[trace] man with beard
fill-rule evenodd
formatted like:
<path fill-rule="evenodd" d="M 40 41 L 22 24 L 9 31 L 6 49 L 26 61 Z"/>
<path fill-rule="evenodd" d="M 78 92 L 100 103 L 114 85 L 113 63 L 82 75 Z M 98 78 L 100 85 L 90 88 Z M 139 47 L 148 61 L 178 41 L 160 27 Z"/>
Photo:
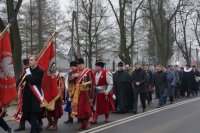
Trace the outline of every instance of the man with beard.
<path fill-rule="evenodd" d="M 115 91 L 116 97 L 116 111 L 119 113 L 124 113 L 128 112 L 132 110 L 133 96 L 132 86 L 131 82 L 131 78 L 129 74 L 124 70 L 124 64 L 123 62 L 119 62 L 118 65 L 118 71 L 115 72 L 113 76 L 113 79 Z"/>

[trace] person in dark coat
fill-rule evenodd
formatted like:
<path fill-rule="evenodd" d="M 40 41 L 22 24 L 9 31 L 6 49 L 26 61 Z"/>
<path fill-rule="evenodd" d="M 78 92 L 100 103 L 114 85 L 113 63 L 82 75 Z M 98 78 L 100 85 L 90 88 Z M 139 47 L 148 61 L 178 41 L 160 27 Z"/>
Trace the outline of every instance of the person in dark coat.
<path fill-rule="evenodd" d="M 135 69 L 132 74 L 132 80 L 133 90 L 134 96 L 133 111 L 134 114 L 137 114 L 138 99 L 138 95 L 140 95 L 140 100 L 142 105 L 143 111 L 143 113 L 146 109 L 146 104 L 147 90 L 146 86 L 147 78 L 146 72 L 141 68 L 141 64 L 140 63 L 136 63 L 135 65 Z"/>
<path fill-rule="evenodd" d="M 4 130 L 5 131 L 9 133 L 13 133 L 12 127 L 11 129 L 9 126 L 3 118 L 4 116 L 5 118 L 6 112 L 6 108 L 2 106 L 1 101 L 0 102 L 0 128 L 1 126 Z"/>
<path fill-rule="evenodd" d="M 152 72 L 150 71 L 148 66 L 144 66 L 144 71 L 146 72 L 147 80 L 146 87 L 147 85 L 147 100 L 149 106 L 152 101 L 152 95 L 153 91 L 152 84 Z"/>
<path fill-rule="evenodd" d="M 123 62 L 119 62 L 118 65 L 118 71 L 116 71 L 113 75 L 113 82 L 115 90 L 116 98 L 116 112 L 120 113 L 124 113 L 128 112 L 132 110 L 133 93 L 132 91 L 131 78 L 129 74 L 124 70 L 124 64 Z"/>
<path fill-rule="evenodd" d="M 26 75 L 25 79 L 26 83 L 24 88 L 23 99 L 25 99 L 23 102 L 22 111 L 24 114 L 28 119 L 31 125 L 31 128 L 30 133 L 38 133 L 40 132 L 39 119 L 38 120 L 40 113 L 41 109 L 40 106 L 40 102 L 33 91 L 31 90 L 30 85 L 35 85 L 38 92 L 42 95 L 41 84 L 43 75 L 43 71 L 37 66 L 37 57 L 35 56 L 30 56 L 29 58 L 29 62 L 30 68 L 27 68 L 26 71 Z"/>
<path fill-rule="evenodd" d="M 173 71 L 173 67 L 170 65 L 166 66 L 167 71 L 166 69 L 167 79 L 167 90 L 165 95 L 164 96 L 164 103 L 166 103 L 167 99 L 168 96 L 170 100 L 170 104 L 172 104 L 174 100 L 175 93 L 175 89 L 177 85 L 177 80 L 175 72 Z"/>
<path fill-rule="evenodd" d="M 183 80 L 184 67 L 180 67 L 179 77 L 180 79 L 180 90 L 179 88 L 180 92 L 180 96 L 183 97 L 185 96 L 185 92 L 183 88 L 183 84 L 182 80 L 183 82 L 182 78 Z"/>
<path fill-rule="evenodd" d="M 187 92 L 187 97 L 190 97 L 191 91 L 194 86 L 194 83 L 195 79 L 193 74 L 192 69 L 189 65 L 186 65 L 186 67 L 184 69 L 182 80 L 182 82 L 184 93 Z"/>
<path fill-rule="evenodd" d="M 163 66 L 158 65 L 157 67 L 156 65 L 156 70 L 158 71 L 153 74 L 152 85 L 157 88 L 158 94 L 159 102 L 157 107 L 159 108 L 163 106 L 164 104 L 164 91 L 167 87 L 167 75 L 163 70 Z"/>
<path fill-rule="evenodd" d="M 192 68 L 194 79 L 195 77 L 194 83 L 194 87 L 192 89 L 192 93 L 194 96 L 194 93 L 197 97 L 199 89 L 198 82 L 198 78 L 200 75 L 200 74 L 195 65 L 193 65 Z"/>

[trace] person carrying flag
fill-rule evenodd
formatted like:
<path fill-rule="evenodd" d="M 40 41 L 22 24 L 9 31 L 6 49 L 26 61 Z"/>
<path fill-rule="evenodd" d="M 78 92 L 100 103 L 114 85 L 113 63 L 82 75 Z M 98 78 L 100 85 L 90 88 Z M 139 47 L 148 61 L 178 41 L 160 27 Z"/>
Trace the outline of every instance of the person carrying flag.
<path fill-rule="evenodd" d="M 26 81 L 25 87 L 24 88 L 23 99 L 27 99 L 25 100 L 23 100 L 22 111 L 24 114 L 28 119 L 30 121 L 31 127 L 30 133 L 39 133 L 41 129 L 40 128 L 38 120 L 39 121 L 40 110 L 41 112 L 40 104 L 43 100 L 43 96 L 41 88 L 41 84 L 43 75 L 43 71 L 38 67 L 37 62 L 37 56 L 33 55 L 29 57 L 29 65 L 30 67 L 26 69 L 26 75 L 24 80 Z"/>

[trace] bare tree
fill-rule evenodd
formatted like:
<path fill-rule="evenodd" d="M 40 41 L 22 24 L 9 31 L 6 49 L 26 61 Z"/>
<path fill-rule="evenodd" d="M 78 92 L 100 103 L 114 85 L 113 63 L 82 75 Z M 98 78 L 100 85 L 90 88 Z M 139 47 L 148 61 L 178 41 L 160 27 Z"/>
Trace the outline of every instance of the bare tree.
<path fill-rule="evenodd" d="M 200 33 L 199 29 L 200 21 L 200 11 L 198 10 L 196 10 L 196 13 L 194 18 L 192 18 L 193 25 L 194 29 L 194 33 L 198 44 L 200 47 Z M 195 20 L 194 21 L 194 19 L 195 19 Z"/>
<path fill-rule="evenodd" d="M 188 66 L 189 65 L 191 64 L 191 47 L 192 43 L 190 41 L 190 44 L 187 40 L 187 33 L 188 21 L 189 17 L 193 11 L 191 8 L 189 11 L 184 13 L 183 11 L 180 11 L 178 15 L 180 16 L 181 29 L 177 31 L 177 21 L 175 18 L 175 23 L 176 39 L 176 43 L 180 49 L 182 53 L 184 59 L 186 60 Z"/>
<path fill-rule="evenodd" d="M 11 41 L 13 56 L 14 64 L 15 74 L 17 79 L 18 79 L 21 69 L 21 40 L 20 36 L 18 23 L 17 16 L 22 3 L 22 0 L 18 0 L 16 4 L 14 4 L 14 0 L 6 0 L 7 9 L 8 21 L 12 25 L 10 29 L 11 35 Z"/>
<path fill-rule="evenodd" d="M 134 46 L 135 42 L 135 37 L 134 32 L 135 34 L 135 28 L 136 22 L 138 19 L 138 18 L 137 14 L 144 0 L 140 0 L 140 1 L 136 7 L 135 10 L 134 14 L 133 16 L 133 11 L 131 10 L 131 42 L 129 46 L 127 43 L 126 25 L 125 18 L 126 14 L 126 10 L 127 4 L 133 4 L 133 1 L 124 0 L 120 0 L 118 1 L 119 9 L 119 13 L 117 13 L 117 11 L 114 6 L 111 0 L 108 0 L 109 3 L 115 16 L 117 23 L 117 24 L 119 28 L 120 36 L 119 53 L 119 58 L 124 62 L 128 64 L 131 64 L 130 51 L 130 49 Z"/>
<path fill-rule="evenodd" d="M 177 4 L 173 7 L 175 9 L 170 8 L 169 4 L 170 5 L 172 5 L 175 3 L 167 3 L 170 1 L 158 0 L 160 1 L 154 0 L 148 0 L 149 8 L 150 19 L 151 19 L 155 35 L 159 53 L 158 56 L 158 63 L 163 64 L 161 65 L 166 65 L 168 61 L 168 59 L 170 59 L 170 37 L 170 28 L 172 21 L 177 13 L 177 12 L 181 10 L 181 8 L 183 5 L 185 0 L 178 0 Z M 170 12 L 165 11 L 168 9 Z M 155 22 L 159 21 L 159 24 Z"/>

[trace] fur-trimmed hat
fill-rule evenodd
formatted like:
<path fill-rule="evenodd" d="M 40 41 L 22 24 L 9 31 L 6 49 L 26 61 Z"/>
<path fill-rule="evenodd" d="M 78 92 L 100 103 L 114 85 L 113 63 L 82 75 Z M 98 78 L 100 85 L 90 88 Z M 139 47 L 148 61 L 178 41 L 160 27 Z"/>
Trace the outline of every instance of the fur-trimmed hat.
<path fill-rule="evenodd" d="M 71 61 L 70 63 L 70 67 L 75 66 L 77 66 L 77 62 L 75 61 Z"/>
<path fill-rule="evenodd" d="M 82 58 L 78 58 L 76 61 L 77 64 L 84 64 L 84 59 Z"/>
<path fill-rule="evenodd" d="M 124 64 L 121 60 L 118 64 L 118 67 L 123 67 L 124 65 Z"/>
<path fill-rule="evenodd" d="M 95 64 L 97 66 L 99 66 L 103 68 L 105 64 L 106 63 L 102 63 L 104 62 L 100 60 L 97 60 Z"/>

